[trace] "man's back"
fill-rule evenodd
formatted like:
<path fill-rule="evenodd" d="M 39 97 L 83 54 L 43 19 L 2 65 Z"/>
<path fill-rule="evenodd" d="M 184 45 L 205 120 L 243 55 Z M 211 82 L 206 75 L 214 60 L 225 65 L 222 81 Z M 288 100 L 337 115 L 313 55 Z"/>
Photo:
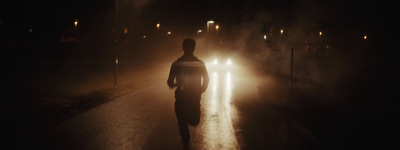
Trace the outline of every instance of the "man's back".
<path fill-rule="evenodd" d="M 176 87 L 175 94 L 176 101 L 175 102 L 175 112 L 178 120 L 179 130 L 182 138 L 182 142 L 187 150 L 189 147 L 190 135 L 189 131 L 188 124 L 195 126 L 199 124 L 200 118 L 200 103 L 201 95 L 207 88 L 209 80 L 208 74 L 204 62 L 196 58 L 193 54 L 195 47 L 195 41 L 192 39 L 185 39 L 183 42 L 183 47 L 184 55 L 174 62 L 171 67 L 170 73 L 168 78 L 167 83 L 170 88 Z"/>
<path fill-rule="evenodd" d="M 170 76 L 168 80 L 168 84 L 170 87 L 177 86 L 175 93 L 177 99 L 184 99 L 191 98 L 200 99 L 201 93 L 205 91 L 208 83 L 208 76 L 206 68 L 204 63 L 200 60 L 193 56 L 183 56 L 177 60 L 173 63 L 171 67 Z M 173 82 L 176 77 L 176 84 Z M 202 82 L 202 76 L 204 81 Z"/>

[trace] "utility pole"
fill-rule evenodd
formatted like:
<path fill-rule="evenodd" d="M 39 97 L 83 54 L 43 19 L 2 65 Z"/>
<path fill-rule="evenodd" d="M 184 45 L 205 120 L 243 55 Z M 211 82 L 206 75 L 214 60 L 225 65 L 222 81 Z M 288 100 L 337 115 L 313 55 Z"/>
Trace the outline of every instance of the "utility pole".
<path fill-rule="evenodd" d="M 292 91 L 292 87 L 293 73 L 293 48 L 291 48 L 291 63 L 290 78 L 289 86 L 290 92 L 289 99 L 291 99 Z"/>
<path fill-rule="evenodd" d="M 117 88 L 117 79 L 118 63 L 118 43 L 119 45 L 118 38 L 118 18 L 119 4 L 119 0 L 116 0 L 116 8 L 115 25 L 115 67 L 114 82 L 115 80 L 114 88 Z"/>

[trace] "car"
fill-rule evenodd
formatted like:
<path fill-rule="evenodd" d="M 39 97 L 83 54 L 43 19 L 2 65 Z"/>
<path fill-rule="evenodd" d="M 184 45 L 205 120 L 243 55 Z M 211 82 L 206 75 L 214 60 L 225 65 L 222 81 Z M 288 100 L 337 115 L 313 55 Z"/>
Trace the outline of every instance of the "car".
<path fill-rule="evenodd" d="M 217 52 L 212 55 L 211 56 L 207 63 L 207 67 L 212 70 L 217 71 L 227 71 L 232 69 L 233 67 L 233 60 L 230 54 L 231 53 L 223 52 Z"/>

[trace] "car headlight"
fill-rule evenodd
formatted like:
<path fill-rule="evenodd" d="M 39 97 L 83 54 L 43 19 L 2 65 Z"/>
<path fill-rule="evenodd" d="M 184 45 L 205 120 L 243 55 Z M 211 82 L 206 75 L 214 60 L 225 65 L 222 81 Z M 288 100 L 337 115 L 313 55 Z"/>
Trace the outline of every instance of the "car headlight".
<path fill-rule="evenodd" d="M 226 63 L 227 65 L 231 65 L 232 63 L 230 58 L 229 58 Z"/>
<path fill-rule="evenodd" d="M 213 64 L 218 64 L 218 59 L 215 59 L 213 62 Z"/>

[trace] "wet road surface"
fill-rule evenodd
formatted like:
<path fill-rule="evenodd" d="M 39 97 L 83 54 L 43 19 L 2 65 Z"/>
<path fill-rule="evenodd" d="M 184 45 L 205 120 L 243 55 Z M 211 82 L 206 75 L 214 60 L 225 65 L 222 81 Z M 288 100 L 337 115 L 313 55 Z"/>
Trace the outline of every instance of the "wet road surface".
<path fill-rule="evenodd" d="M 225 71 L 209 70 L 210 82 L 208 89 L 202 96 L 201 107 L 201 121 L 197 127 L 190 127 L 191 138 L 190 149 L 313 149 L 316 143 L 312 135 L 299 123 L 289 115 L 280 113 L 273 104 L 268 101 L 281 101 L 285 97 L 274 96 L 270 94 L 277 94 L 273 80 L 269 77 L 260 78 L 249 74 L 245 74 L 241 71 Z M 86 149 L 90 150 L 97 149 L 183 149 L 174 110 L 174 90 L 167 87 L 166 79 L 138 91 L 124 96 L 95 108 L 62 123 L 56 127 L 39 136 L 36 143 L 38 147 L 46 149 Z M 260 91 L 260 86 L 265 87 Z"/>

